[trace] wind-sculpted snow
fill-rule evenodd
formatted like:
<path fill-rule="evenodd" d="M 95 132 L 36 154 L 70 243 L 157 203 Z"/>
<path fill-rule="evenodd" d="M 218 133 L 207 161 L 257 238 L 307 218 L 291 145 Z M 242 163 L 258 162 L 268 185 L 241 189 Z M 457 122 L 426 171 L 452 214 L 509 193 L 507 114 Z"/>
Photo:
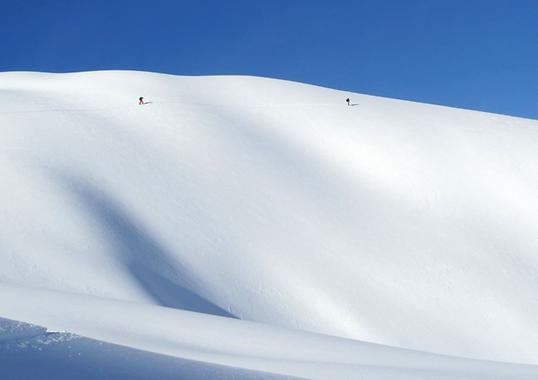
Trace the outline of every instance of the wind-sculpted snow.
<path fill-rule="evenodd" d="M 129 374 L 135 373 L 128 363 L 141 360 L 138 366 L 163 366 L 158 373 L 169 374 L 170 366 L 177 369 L 185 362 L 167 361 L 158 356 L 146 356 L 131 349 L 143 349 L 152 353 L 200 361 L 199 371 L 203 374 L 208 371 L 204 362 L 227 366 L 215 372 L 224 378 L 227 373 L 241 375 L 237 368 L 249 368 L 251 378 L 259 379 L 264 374 L 271 373 L 315 379 L 347 378 L 388 379 L 485 379 L 513 379 L 530 380 L 538 377 L 538 366 L 498 363 L 443 356 L 304 332 L 284 329 L 256 323 L 162 307 L 59 292 L 17 288 L 0 287 L 0 300 L 13 305 L 20 296 L 29 301 L 15 312 L 4 311 L 6 316 L 18 315 L 37 324 L 49 325 L 53 329 L 63 328 L 81 335 L 115 344 L 106 346 L 99 350 L 96 341 L 70 342 L 59 350 L 69 357 L 80 351 L 85 355 L 110 360 L 107 365 L 96 365 L 108 371 L 116 371 L 127 368 Z M 8 348 L 4 350 L 8 355 L 15 351 L 22 360 L 27 352 Z M 63 355 L 57 354 L 58 350 L 52 350 L 56 366 L 66 365 L 58 360 Z M 147 370 L 142 378 L 154 378 Z M 207 378 L 201 375 L 186 378 Z M 132 348 L 126 350 L 116 345 Z M 32 344 L 35 349 L 43 346 Z M 95 355 L 91 351 L 101 351 Z M 116 359 L 108 358 L 108 353 Z"/>
<path fill-rule="evenodd" d="M 312 367 L 289 371 L 290 352 L 269 366 L 252 364 L 262 359 L 252 353 L 250 360 L 230 361 L 182 352 L 177 355 L 159 345 L 113 340 L 115 328 L 92 336 L 96 330 L 81 328 L 77 312 L 68 321 L 58 317 L 66 303 L 35 305 L 23 294 L 30 289 L 80 295 L 82 304 L 92 297 L 154 308 L 156 316 L 171 308 L 210 315 L 206 328 L 225 318 L 235 324 L 258 322 L 259 329 L 281 327 L 292 336 L 295 330 L 468 358 L 538 364 L 538 303 L 535 298 L 538 290 L 538 121 L 352 94 L 353 107 L 346 106 L 347 93 L 298 83 L 251 77 L 180 77 L 150 73 L 113 71 L 69 74 L 0 73 L 0 282 L 11 289 L 0 298 L 0 316 L 138 349 L 188 359 L 291 376 L 312 377 Z M 266 334 L 250 341 L 244 333 L 236 338 L 255 347 L 266 343 Z M 333 368 L 335 374 L 361 373 L 354 361 L 347 369 Z M 511 366 L 502 378 L 526 379 Z M 301 359 L 320 364 L 322 357 L 308 356 Z M 331 378 L 328 366 L 318 378 Z M 152 103 L 138 106 L 139 95 Z M 50 307 L 59 308 L 58 315 L 47 314 Z M 404 378 L 388 373 L 378 378 Z M 197 342 L 204 346 L 210 338 Z"/>
<path fill-rule="evenodd" d="M 297 379 L 292 377 L 272 375 L 265 373 L 177 358 L 129 348 L 65 333 L 48 333 L 45 328 L 23 323 L 0 319 L 0 378 L 5 379 L 30 380 L 57 379 L 99 380 L 106 379 L 122 380 L 145 379 L 161 379 L 165 380 L 194 379 L 220 380 L 224 379 L 245 380 L 249 379 L 272 380 Z M 21 336 L 4 341 L 6 331 L 1 328 L 25 333 L 25 337 Z"/>

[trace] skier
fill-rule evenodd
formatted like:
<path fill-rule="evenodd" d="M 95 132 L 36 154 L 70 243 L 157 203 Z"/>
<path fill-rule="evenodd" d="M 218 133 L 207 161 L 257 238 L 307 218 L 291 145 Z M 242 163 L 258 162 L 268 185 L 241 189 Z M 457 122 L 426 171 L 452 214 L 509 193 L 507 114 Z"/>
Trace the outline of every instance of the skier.
<path fill-rule="evenodd" d="M 352 105 L 350 103 L 350 99 L 348 98 L 347 97 L 346 102 L 348 106 Z"/>
<path fill-rule="evenodd" d="M 141 105 L 146 104 L 144 102 L 144 98 L 143 97 L 139 97 L 139 105 Z"/>

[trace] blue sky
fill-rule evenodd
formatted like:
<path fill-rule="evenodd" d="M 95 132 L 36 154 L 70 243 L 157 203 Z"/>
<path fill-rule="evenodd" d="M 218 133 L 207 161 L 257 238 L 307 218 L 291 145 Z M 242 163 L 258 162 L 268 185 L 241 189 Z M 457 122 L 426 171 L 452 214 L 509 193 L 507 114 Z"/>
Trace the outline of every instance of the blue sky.
<path fill-rule="evenodd" d="M 59 72 L 110 69 L 135 69 L 185 75 L 224 74 L 243 74 L 282 78 L 357 92 L 501 113 L 538 119 L 538 1 L 534 0 L 428 0 L 317 1 L 313 0 L 220 0 L 164 1 L 84 0 L 13 1 L 1 0 L 0 21 L 0 71 L 30 70 Z"/>

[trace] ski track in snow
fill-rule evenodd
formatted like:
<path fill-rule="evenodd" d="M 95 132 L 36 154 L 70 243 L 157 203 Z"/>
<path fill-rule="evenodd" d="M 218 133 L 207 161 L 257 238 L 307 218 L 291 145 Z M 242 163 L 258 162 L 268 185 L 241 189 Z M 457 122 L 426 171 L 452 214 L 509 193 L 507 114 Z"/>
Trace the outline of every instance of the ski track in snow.
<path fill-rule="evenodd" d="M 538 121 L 355 94 L 285 81 L 252 77 L 182 77 L 141 72 L 113 71 L 64 74 L 0 73 L 0 217 L 0 317 L 18 321 L 0 323 L 0 363 L 10 376 L 38 378 L 26 361 L 60 379 L 87 372 L 91 361 L 64 361 L 74 344 L 87 356 L 98 355 L 101 378 L 152 378 L 152 363 L 160 363 L 158 378 L 280 378 L 288 376 L 327 379 L 536 379 L 538 359 L 538 276 Z M 97 353 L 104 344 L 114 361 Z M 143 95 L 151 104 L 139 106 L 136 99 Z M 356 106 L 348 107 L 344 101 L 348 96 Z"/>

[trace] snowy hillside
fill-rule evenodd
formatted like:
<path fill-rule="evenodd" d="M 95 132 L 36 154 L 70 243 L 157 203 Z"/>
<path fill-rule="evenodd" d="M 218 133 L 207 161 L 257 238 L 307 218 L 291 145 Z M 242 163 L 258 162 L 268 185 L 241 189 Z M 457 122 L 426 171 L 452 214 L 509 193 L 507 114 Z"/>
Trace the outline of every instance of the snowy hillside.
<path fill-rule="evenodd" d="M 6 363 L 44 362 L 35 352 L 47 352 L 52 361 L 84 352 L 88 355 L 105 346 L 118 362 L 102 364 L 117 378 L 145 378 L 144 363 L 162 363 L 160 378 L 256 378 L 279 379 L 289 376 L 326 379 L 537 379 L 538 369 L 538 121 L 360 95 L 291 82 L 253 77 L 184 77 L 138 72 L 111 71 L 68 74 L 0 73 L 0 343 L 0 372 L 22 375 L 21 368 Z M 11 320 L 28 323 L 32 343 L 45 332 L 76 338 L 77 344 L 48 343 L 13 345 Z M 77 362 L 69 371 L 92 364 Z M 520 363 L 511 365 L 470 359 Z M 140 95 L 150 104 L 137 105 Z"/>

